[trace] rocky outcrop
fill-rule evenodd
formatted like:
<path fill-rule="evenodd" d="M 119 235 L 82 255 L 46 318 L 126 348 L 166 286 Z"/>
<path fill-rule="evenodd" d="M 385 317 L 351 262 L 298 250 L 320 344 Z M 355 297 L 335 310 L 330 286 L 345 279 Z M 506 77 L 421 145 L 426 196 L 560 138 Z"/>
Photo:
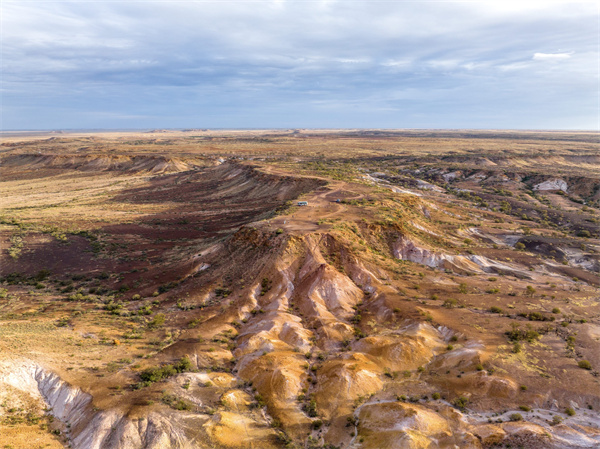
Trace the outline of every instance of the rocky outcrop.
<path fill-rule="evenodd" d="M 190 449 L 199 447 L 192 444 L 183 431 L 184 427 L 168 416 L 153 412 L 141 418 L 131 419 L 118 409 L 99 411 L 93 407 L 91 396 L 61 379 L 58 375 L 29 360 L 12 361 L 11 366 L 4 365 L 0 377 L 0 383 L 25 391 L 48 406 L 51 414 L 65 425 L 71 446 L 75 449 Z"/>
<path fill-rule="evenodd" d="M 394 402 L 374 403 L 364 405 L 358 413 L 359 423 L 359 434 L 364 444 L 360 447 L 368 448 L 413 449 L 452 448 L 457 447 L 474 449 L 481 447 L 478 440 L 472 435 L 452 428 L 447 418 L 436 412 L 420 405 Z"/>
<path fill-rule="evenodd" d="M 537 184 L 532 188 L 536 191 L 557 191 L 559 190 L 567 193 L 568 187 L 567 183 L 561 179 L 553 179 Z"/>
<path fill-rule="evenodd" d="M 44 168 L 55 169 L 67 169 L 83 171 L 116 171 L 160 173 L 174 173 L 213 165 L 213 161 L 200 159 L 186 160 L 161 156 L 111 156 L 104 154 L 72 155 L 37 154 L 8 155 L 2 159 L 3 166 L 11 168 L 28 169 L 40 169 Z"/>
<path fill-rule="evenodd" d="M 393 254 L 396 258 L 422 264 L 430 267 L 448 269 L 458 272 L 481 273 L 482 271 L 479 265 L 470 260 L 466 257 L 461 255 L 450 255 L 435 251 L 418 244 L 406 236 L 401 236 L 393 245 Z"/>

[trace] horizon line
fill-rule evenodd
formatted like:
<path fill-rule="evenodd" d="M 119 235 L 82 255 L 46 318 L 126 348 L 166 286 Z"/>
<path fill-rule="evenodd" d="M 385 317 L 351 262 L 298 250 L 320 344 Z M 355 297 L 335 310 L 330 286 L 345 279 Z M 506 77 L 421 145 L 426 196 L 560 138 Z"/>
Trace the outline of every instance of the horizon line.
<path fill-rule="evenodd" d="M 60 133 L 83 132 L 149 132 L 180 131 L 187 132 L 198 131 L 202 132 L 215 131 L 299 131 L 303 130 L 312 131 L 349 131 L 353 130 L 366 131 L 370 130 L 379 131 L 503 131 L 526 132 L 599 132 L 600 130 L 596 129 L 572 128 L 553 128 L 549 129 L 541 128 L 420 128 L 416 127 L 406 128 L 385 128 L 363 127 L 345 127 L 341 128 L 335 127 L 227 127 L 209 127 L 201 128 L 187 127 L 173 128 L 143 127 L 141 128 L 72 128 L 28 129 L 10 129 L 0 130 L 0 134 L 7 133 L 32 132 L 33 133 Z"/>

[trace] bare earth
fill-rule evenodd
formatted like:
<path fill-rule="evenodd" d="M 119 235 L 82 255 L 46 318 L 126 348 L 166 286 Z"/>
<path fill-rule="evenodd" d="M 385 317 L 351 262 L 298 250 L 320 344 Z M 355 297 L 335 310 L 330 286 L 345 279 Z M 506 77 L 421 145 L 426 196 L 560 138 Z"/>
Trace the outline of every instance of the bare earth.
<path fill-rule="evenodd" d="M 594 133 L 483 131 L 305 130 L 265 131 L 155 130 L 151 132 L 2 133 L 0 162 L 0 448 L 152 449 L 187 448 L 600 448 L 600 341 L 599 268 L 600 149 Z"/>

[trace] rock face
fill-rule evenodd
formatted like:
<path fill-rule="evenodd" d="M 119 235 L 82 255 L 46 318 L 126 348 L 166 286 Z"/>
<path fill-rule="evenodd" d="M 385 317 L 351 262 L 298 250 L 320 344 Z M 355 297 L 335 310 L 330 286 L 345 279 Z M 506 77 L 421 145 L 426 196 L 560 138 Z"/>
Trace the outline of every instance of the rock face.
<path fill-rule="evenodd" d="M 456 172 L 452 172 L 441 175 L 445 182 L 450 182 L 462 176 L 462 173 L 459 171 L 454 171 Z"/>
<path fill-rule="evenodd" d="M 536 191 L 555 191 L 560 190 L 567 193 L 568 185 L 564 180 L 560 179 L 552 179 L 535 185 L 533 189 Z"/>
<path fill-rule="evenodd" d="M 482 272 L 481 268 L 475 263 L 470 260 L 466 257 L 461 255 L 452 255 L 446 254 L 429 249 L 421 245 L 405 236 L 401 236 L 393 245 L 393 255 L 399 259 L 406 260 L 431 267 L 438 268 L 450 269 L 457 272 L 466 273 L 478 273 Z"/>
<path fill-rule="evenodd" d="M 170 447 L 163 444 L 170 440 L 168 432 L 162 432 L 156 418 L 151 416 L 144 420 L 144 425 L 135 425 L 116 411 L 102 412 L 95 412 L 92 405 L 92 397 L 78 388 L 72 386 L 65 382 L 57 375 L 32 362 L 21 360 L 13 363 L 10 374 L 0 377 L 0 384 L 10 385 L 16 388 L 25 390 L 35 398 L 46 403 L 51 410 L 51 414 L 67 425 L 72 446 L 76 449 L 121 448 L 125 449 L 141 447 L 145 448 Z M 158 447 L 155 442 L 163 445 Z"/>
<path fill-rule="evenodd" d="M 273 438 L 273 432 L 267 428 L 256 427 L 255 422 L 247 417 L 240 414 L 229 412 L 220 412 L 207 422 L 204 426 L 210 439 L 219 447 L 232 448 L 251 448 L 258 447 L 266 449 L 274 449 L 278 447 L 277 441 Z"/>
<path fill-rule="evenodd" d="M 483 425 L 477 426 L 473 433 L 478 437 L 483 445 L 488 446 L 498 445 L 503 441 L 507 434 L 499 425 L 489 424 L 485 424 Z"/>
<path fill-rule="evenodd" d="M 151 413 L 140 419 L 130 419 L 118 410 L 96 411 L 92 404 L 92 397 L 88 394 L 62 380 L 59 376 L 32 362 L 23 361 L 13 369 L 12 374 L 1 380 L 6 383 L 10 383 L 17 388 L 26 388 L 30 394 L 45 402 L 50 408 L 52 414 L 67 426 L 69 438 L 73 449 L 191 449 L 195 447 L 186 437 L 181 426 L 168 417 L 157 413 Z"/>
<path fill-rule="evenodd" d="M 360 409 L 358 416 L 360 424 L 359 429 L 359 434 L 364 444 L 360 447 L 368 448 L 413 449 L 448 448 L 460 447 L 467 449 L 473 449 L 481 447 L 477 439 L 472 435 L 452 428 L 452 422 L 440 413 L 419 405 L 400 403 L 390 403 L 367 404 Z"/>
<path fill-rule="evenodd" d="M 278 447 L 273 430 L 249 417 L 232 411 L 223 411 L 212 416 L 198 414 L 187 416 L 178 416 L 167 409 L 152 411 L 141 417 L 131 417 L 119 409 L 98 411 L 92 404 L 92 397 L 88 394 L 64 381 L 57 375 L 30 361 L 20 361 L 12 366 L 8 375 L 0 371 L 0 388 L 11 387 L 24 390 L 41 402 L 47 404 L 51 414 L 65 425 L 71 448 L 78 449 L 199 449 L 211 447 L 216 443 L 224 447 L 246 448 L 259 446 L 266 449 Z M 250 398 L 239 391 L 229 391 L 223 398 L 223 402 L 226 407 L 243 411 L 250 402 Z M 198 442 L 198 438 L 212 442 L 206 445 Z"/>

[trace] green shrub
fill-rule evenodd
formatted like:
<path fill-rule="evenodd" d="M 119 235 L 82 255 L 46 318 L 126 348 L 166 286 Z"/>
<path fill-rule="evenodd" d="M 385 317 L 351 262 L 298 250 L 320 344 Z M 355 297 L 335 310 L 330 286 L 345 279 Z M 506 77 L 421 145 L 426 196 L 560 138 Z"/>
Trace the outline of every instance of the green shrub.
<path fill-rule="evenodd" d="M 178 399 L 173 395 L 168 394 L 164 394 L 162 398 L 162 402 L 177 410 L 192 410 L 192 405 L 186 401 L 182 399 Z"/>
<path fill-rule="evenodd" d="M 41 269 L 35 276 L 35 280 L 38 281 L 42 281 L 46 280 L 49 276 L 50 275 L 50 271 L 46 269 Z"/>
<path fill-rule="evenodd" d="M 530 328 L 525 329 L 521 329 L 517 323 L 513 323 L 511 329 L 505 333 L 511 341 L 517 342 L 523 340 L 530 342 L 535 341 L 540 338 L 540 334 L 536 331 Z"/>
<path fill-rule="evenodd" d="M 215 289 L 215 294 L 217 297 L 224 298 L 228 297 L 232 292 L 230 289 L 223 287 L 219 287 Z"/>
<path fill-rule="evenodd" d="M 592 369 L 592 367 L 591 363 L 587 360 L 582 360 L 578 362 L 578 366 L 583 369 L 590 370 Z"/>
<path fill-rule="evenodd" d="M 178 283 L 174 281 L 159 286 L 157 295 L 152 295 L 154 296 L 158 296 L 158 295 L 166 292 L 174 288 L 178 285 Z"/>
<path fill-rule="evenodd" d="M 570 407 L 565 409 L 565 413 L 569 416 L 574 416 L 576 413 L 574 409 Z"/>
<path fill-rule="evenodd" d="M 458 304 L 457 300 L 455 299 L 446 299 L 443 304 L 444 307 L 450 309 L 455 308 Z"/>
<path fill-rule="evenodd" d="M 149 323 L 148 321 L 148 326 L 149 328 L 154 329 L 160 327 L 164 325 L 166 319 L 165 314 L 161 313 L 157 313 L 154 317 Z"/>
<path fill-rule="evenodd" d="M 538 312 L 530 312 L 527 316 L 527 318 L 531 321 L 545 321 L 547 320 L 542 313 Z"/>
<path fill-rule="evenodd" d="M 151 305 L 146 305 L 144 306 L 139 308 L 137 312 L 139 316 L 140 315 L 149 315 L 153 312 L 152 311 Z"/>
<path fill-rule="evenodd" d="M 557 425 L 563 422 L 563 418 L 558 415 L 554 415 L 551 424 L 553 425 Z"/>
<path fill-rule="evenodd" d="M 180 359 L 178 363 L 175 364 L 175 368 L 178 373 L 186 372 L 191 370 L 192 368 L 192 363 L 188 356 L 186 355 Z"/>
<path fill-rule="evenodd" d="M 149 368 L 145 370 L 140 373 L 140 378 L 143 382 L 147 382 L 152 383 L 161 381 L 166 379 L 178 373 L 172 365 L 165 365 L 161 367 Z"/>
<path fill-rule="evenodd" d="M 121 310 L 123 307 L 123 305 L 115 302 L 111 300 L 105 304 L 104 309 L 108 311 L 110 314 L 115 315 L 119 315 Z M 75 299 L 80 299 L 75 295 L 71 295 L 68 300 L 74 300 L 71 298 L 75 297 Z"/>
<path fill-rule="evenodd" d="M 304 405 L 303 409 L 308 416 L 311 417 L 317 417 L 317 407 L 315 399 L 311 399 L 308 403 Z"/>
<path fill-rule="evenodd" d="M 152 383 L 164 380 L 176 374 L 191 370 L 192 365 L 188 356 L 184 356 L 174 365 L 170 364 L 159 367 L 149 368 L 140 373 L 140 380 L 148 385 Z"/>
<path fill-rule="evenodd" d="M 510 421 L 522 421 L 523 419 L 522 415 L 519 413 L 514 413 L 509 416 Z"/>
<path fill-rule="evenodd" d="M 261 282 L 261 290 L 260 295 L 263 296 L 270 290 L 272 285 L 272 281 L 271 280 L 267 278 L 263 278 Z"/>
<path fill-rule="evenodd" d="M 503 313 L 503 309 L 497 306 L 493 306 L 490 308 L 490 312 L 492 313 L 496 313 L 499 314 Z"/>
<path fill-rule="evenodd" d="M 390 369 L 386 367 L 385 369 L 384 367 L 384 375 L 390 378 L 391 379 L 395 379 L 398 373 L 390 371 Z"/>
<path fill-rule="evenodd" d="M 469 401 L 469 399 L 463 396 L 458 396 L 460 397 L 455 398 L 454 403 L 453 401 L 454 406 L 462 410 L 465 408 Z"/>

